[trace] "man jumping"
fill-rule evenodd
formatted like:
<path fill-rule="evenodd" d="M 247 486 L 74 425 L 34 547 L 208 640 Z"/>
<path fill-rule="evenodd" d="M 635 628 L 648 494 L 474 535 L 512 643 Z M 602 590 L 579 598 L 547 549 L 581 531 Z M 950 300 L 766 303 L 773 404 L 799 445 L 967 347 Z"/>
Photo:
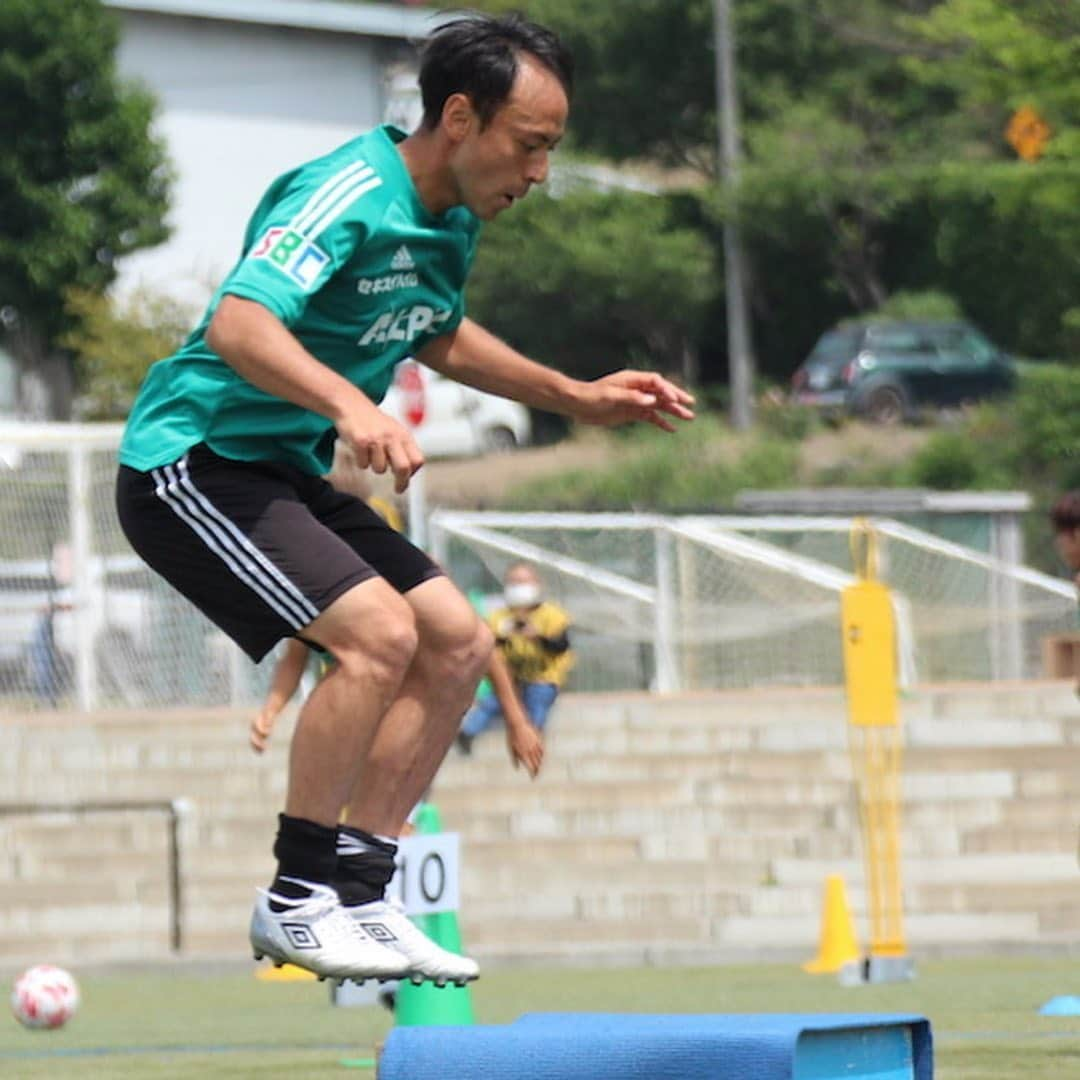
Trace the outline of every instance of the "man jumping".
<path fill-rule="evenodd" d="M 459 983 L 477 977 L 477 963 L 437 947 L 385 898 L 400 830 L 445 756 L 491 655 L 492 635 L 441 569 L 361 502 L 324 482 L 336 438 L 350 445 L 361 467 L 392 473 L 400 492 L 424 460 L 410 431 L 377 408 L 399 360 L 410 354 L 451 379 L 586 422 L 609 425 L 639 420 L 673 431 L 669 417 L 692 419 L 690 396 L 655 373 L 625 371 L 584 383 L 531 361 L 464 316 L 463 292 L 482 220 L 491 220 L 547 177 L 550 154 L 564 133 L 572 80 L 572 59 L 554 34 L 519 17 L 467 16 L 445 23 L 427 41 L 421 61 L 422 124 L 412 135 L 382 126 L 278 178 L 264 195 L 247 226 L 241 258 L 215 294 L 202 321 L 176 354 L 152 366 L 130 415 L 120 453 L 117 500 L 123 530 L 140 556 L 258 661 L 283 638 L 296 637 L 331 654 L 336 662 L 306 702 L 293 735 L 286 802 L 274 845 L 278 873 L 256 902 L 250 935 L 255 952 L 335 978 L 400 977 Z"/>

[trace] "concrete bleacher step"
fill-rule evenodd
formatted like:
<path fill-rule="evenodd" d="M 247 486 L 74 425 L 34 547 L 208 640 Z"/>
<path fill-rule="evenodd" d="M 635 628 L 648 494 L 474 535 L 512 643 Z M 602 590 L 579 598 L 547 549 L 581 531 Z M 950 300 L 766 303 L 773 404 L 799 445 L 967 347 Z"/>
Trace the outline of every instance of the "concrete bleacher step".
<path fill-rule="evenodd" d="M 1053 881 L 1027 880 L 1021 879 L 1009 882 L 998 882 L 990 886 L 981 882 L 970 883 L 930 882 L 909 885 L 907 891 L 911 902 L 936 912 L 1005 912 L 1026 911 L 1039 913 L 1055 911 L 1064 905 L 1076 907 L 1077 883 L 1075 878 Z"/>
<path fill-rule="evenodd" d="M 915 913 L 907 913 L 904 920 L 905 935 L 913 954 L 944 948 L 981 945 L 988 951 L 1011 945 L 1029 946 L 1040 943 L 1041 931 L 1038 915 L 1026 912 L 1006 913 Z M 736 948 L 803 954 L 808 960 L 813 954 L 819 933 L 819 918 L 818 914 L 770 916 L 755 914 L 748 916 L 735 916 L 715 922 L 710 943 L 714 948 Z"/>
<path fill-rule="evenodd" d="M 5 932 L 0 935 L 0 965 L 13 970 L 42 961 L 42 957 L 48 957 L 52 961 L 69 965 L 85 965 L 162 959 L 170 955 L 170 940 L 165 918 L 161 917 L 161 930 L 125 926 L 122 933 L 102 933 L 100 922 L 82 932 L 70 922 L 60 925 L 50 932 L 37 931 L 21 935 Z"/>
<path fill-rule="evenodd" d="M 511 769 L 500 732 L 477 740 L 471 758 L 452 751 L 433 788 L 444 824 L 463 840 L 462 921 L 466 944 L 486 959 L 544 955 L 561 961 L 671 958 L 688 963 L 752 950 L 812 953 L 818 933 L 824 875 L 843 872 L 857 916 L 865 916 L 859 816 L 842 693 L 785 691 L 653 698 L 646 695 L 564 695 L 549 735 L 546 768 L 537 782 Z M 1074 807 L 1080 787 L 1080 724 L 1071 687 L 1049 684 L 1023 688 L 928 690 L 905 700 L 903 859 L 908 937 L 914 948 L 987 941 L 1017 944 L 1080 941 L 1080 910 L 1068 897 L 1076 872 Z M 258 758 L 246 745 L 247 711 L 192 710 L 155 717 L 122 712 L 94 718 L 1 718 L 5 748 L 0 773 L 6 803 L 34 801 L 46 790 L 58 801 L 117 799 L 188 800 L 191 809 L 181 822 L 185 950 L 243 956 L 254 888 L 271 877 L 274 816 L 282 806 L 292 714 L 283 717 L 268 754 Z M 69 930 L 66 956 L 118 959 L 164 955 L 169 949 L 166 816 L 155 813 L 0 817 L 0 882 L 8 899 L 0 942 L 0 962 L 37 959 L 59 915 L 33 916 L 34 910 L 94 912 L 94 923 Z M 133 904 L 146 916 L 129 926 L 102 913 L 113 907 L 125 918 Z M 59 908 L 49 905 L 64 882 Z"/>
<path fill-rule="evenodd" d="M 490 785 L 481 790 L 444 788 L 440 785 L 439 802 L 441 812 L 451 817 L 464 808 L 481 805 L 485 811 L 502 811 L 515 812 L 539 808 L 561 811 L 603 809 L 628 805 L 683 805 L 690 801 L 692 782 L 687 780 L 646 780 L 615 783 L 576 783 L 564 785 L 541 784 L 523 790 L 513 785 Z"/>
<path fill-rule="evenodd" d="M 508 952 L 528 941 L 536 954 L 540 952 L 553 956 L 564 956 L 575 953 L 602 953 L 608 949 L 642 950 L 651 947 L 693 943 L 708 935 L 708 920 L 700 917 L 688 917 L 659 920 L 652 918 L 603 919 L 590 923 L 578 917 L 555 917 L 540 918 L 512 917 L 477 920 L 470 917 L 462 919 L 462 930 L 469 947 L 479 955 Z"/>
<path fill-rule="evenodd" d="M 965 832 L 962 839 L 962 852 L 967 853 L 987 853 L 1006 854 L 1011 852 L 1022 851 L 1074 855 L 1077 851 L 1078 841 L 1077 822 L 1061 820 L 1059 807 L 1058 818 L 1047 825 L 1015 825 L 1011 823 L 971 829 Z"/>
<path fill-rule="evenodd" d="M 992 887 L 1021 880 L 1029 882 L 1076 882 L 1078 864 L 1074 855 L 1011 852 L 1006 854 L 977 854 L 953 856 L 935 859 L 905 858 L 903 862 L 903 879 L 911 885 L 943 881 Z M 858 861 L 776 858 L 771 864 L 778 883 L 796 885 L 820 883 L 828 873 L 839 873 L 850 879 L 861 875 L 862 864 Z"/>

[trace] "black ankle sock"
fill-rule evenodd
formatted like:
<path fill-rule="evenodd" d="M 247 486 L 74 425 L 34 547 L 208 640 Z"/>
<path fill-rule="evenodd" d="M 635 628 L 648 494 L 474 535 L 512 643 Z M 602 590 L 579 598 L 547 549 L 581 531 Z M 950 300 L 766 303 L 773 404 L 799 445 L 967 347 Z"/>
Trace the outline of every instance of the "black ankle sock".
<path fill-rule="evenodd" d="M 333 877 L 337 860 L 336 845 L 337 829 L 280 813 L 278 832 L 273 851 L 278 861 L 277 873 L 271 885 L 271 892 L 290 899 L 302 899 L 312 894 L 311 885 L 329 885 Z M 273 911 L 284 910 L 285 905 L 277 904 L 271 899 L 270 906 Z"/>
<path fill-rule="evenodd" d="M 397 844 L 351 826 L 339 826 L 337 836 L 337 862 L 332 882 L 344 906 L 350 907 L 382 899 L 385 895 L 386 887 L 394 873 Z"/>

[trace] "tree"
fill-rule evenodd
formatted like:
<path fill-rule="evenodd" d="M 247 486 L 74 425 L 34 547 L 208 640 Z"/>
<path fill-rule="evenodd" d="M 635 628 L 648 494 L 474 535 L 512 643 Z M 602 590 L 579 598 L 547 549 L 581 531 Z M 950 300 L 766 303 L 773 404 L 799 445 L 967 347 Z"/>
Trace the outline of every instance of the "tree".
<path fill-rule="evenodd" d="M 556 28 L 572 48 L 576 61 L 575 107 L 571 111 L 570 131 L 575 147 L 616 159 L 654 159 L 670 165 L 691 165 L 704 175 L 715 174 L 716 93 L 713 42 L 713 0 L 622 0 L 617 4 L 583 4 L 575 0 L 533 0 L 525 5 L 529 16 Z M 920 38 L 901 27 L 899 16 L 926 11 L 934 0 L 739 0 L 733 7 L 738 48 L 740 105 L 748 127 L 773 123 L 797 103 L 821 100 L 836 118 L 857 126 L 886 144 L 901 121 L 926 114 L 928 93 L 900 67 L 901 54 L 920 48 Z M 481 0 L 479 5 L 491 11 L 521 8 L 520 0 Z"/>
<path fill-rule="evenodd" d="M 1049 125 L 1050 133 L 1045 152 L 1050 159 L 1080 161 L 1080 5 L 1064 0 L 943 0 L 924 17 L 908 21 L 909 28 L 937 48 L 932 63 L 913 57 L 908 66 L 925 85 L 945 87 L 956 95 L 960 108 L 970 117 L 985 142 L 1004 152 L 1003 131 L 1010 114 L 1025 106 L 1034 108 Z"/>
<path fill-rule="evenodd" d="M 117 18 L 96 0 L 5 0 L 0 7 L 0 161 L 0 315 L 11 349 L 25 371 L 57 367 L 55 351 L 61 334 L 74 328 L 80 313 L 63 302 L 72 287 L 101 294 L 115 278 L 118 257 L 165 240 L 170 178 L 163 143 L 149 131 L 155 109 L 151 95 L 119 80 L 115 60 L 119 32 Z"/>
<path fill-rule="evenodd" d="M 525 9 L 528 16 L 557 30 L 575 54 L 575 104 L 571 111 L 570 138 L 574 147 L 615 159 L 650 158 L 667 163 L 711 168 L 711 131 L 715 94 L 711 50 L 711 0 L 620 0 L 619 4 L 581 3 L 576 0 L 531 0 L 526 5 L 512 0 L 482 0 L 474 6 L 496 12 Z"/>
<path fill-rule="evenodd" d="M 93 420 L 125 419 L 150 365 L 174 352 L 190 331 L 194 313 L 185 305 L 167 295 L 140 289 L 121 300 L 87 290 L 73 289 L 66 297 L 67 312 L 74 325 L 59 340 L 60 345 L 71 350 L 79 359 L 80 393 L 77 410 L 80 419 Z"/>
<path fill-rule="evenodd" d="M 734 5 L 746 154 L 739 193 L 732 199 L 711 188 L 716 138 L 710 0 L 622 0 L 617 4 L 583 4 L 573 0 L 479 0 L 489 11 L 525 7 L 529 16 L 556 27 L 575 51 L 578 76 L 567 141 L 574 152 L 694 167 L 698 198 L 683 200 L 689 211 L 668 220 L 700 233 L 719 252 L 723 220 L 738 215 L 751 268 L 755 345 L 762 371 L 783 378 L 790 374 L 823 329 L 842 316 L 876 311 L 897 291 L 946 293 L 1006 348 L 1034 356 L 1060 355 L 1076 340 L 1080 321 L 1080 178 L 1070 146 L 1077 122 L 1080 8 L 1069 0 L 740 0 Z M 1034 166 L 1019 162 L 1001 134 L 1015 107 L 1034 105 L 1053 129 L 1046 160 Z M 723 370 L 723 310 L 719 302 L 706 309 L 700 356 L 705 369 Z"/>
<path fill-rule="evenodd" d="M 715 302 L 715 269 L 712 250 L 698 232 L 676 225 L 667 199 L 657 196 L 619 192 L 608 194 L 577 190 L 556 199 L 539 192 L 486 228 L 468 290 L 469 306 L 485 324 L 523 350 L 577 376 L 591 378 L 630 364 L 686 374 L 693 383 L 693 352 L 707 306 Z"/>

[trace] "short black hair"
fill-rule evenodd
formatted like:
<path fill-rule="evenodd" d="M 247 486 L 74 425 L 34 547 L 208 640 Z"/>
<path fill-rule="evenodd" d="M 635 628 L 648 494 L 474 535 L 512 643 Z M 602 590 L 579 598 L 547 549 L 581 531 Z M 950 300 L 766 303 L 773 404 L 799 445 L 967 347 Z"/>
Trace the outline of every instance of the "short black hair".
<path fill-rule="evenodd" d="M 1061 495 L 1051 508 L 1050 517 L 1055 532 L 1064 532 L 1080 529 L 1080 490 L 1073 490 Z"/>
<path fill-rule="evenodd" d="M 437 126 L 447 99 L 457 92 L 468 96 L 483 126 L 487 125 L 509 96 L 518 72 L 518 54 L 527 53 L 549 69 L 559 79 L 568 99 L 573 89 L 573 59 L 568 49 L 554 32 L 528 20 L 519 13 L 496 16 L 469 13 L 440 25 L 427 40 L 422 51 L 419 81 L 424 112 L 422 125 L 429 130 Z"/>

